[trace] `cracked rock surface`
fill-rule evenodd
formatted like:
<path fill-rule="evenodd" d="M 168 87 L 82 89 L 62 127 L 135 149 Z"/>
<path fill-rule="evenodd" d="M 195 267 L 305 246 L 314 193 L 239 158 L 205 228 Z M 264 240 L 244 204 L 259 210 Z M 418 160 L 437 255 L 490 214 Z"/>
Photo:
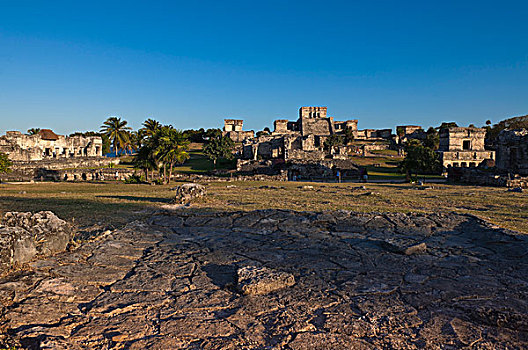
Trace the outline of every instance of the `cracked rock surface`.
<path fill-rule="evenodd" d="M 5 276 L 0 281 L 0 346 L 12 344 L 31 349 L 220 349 L 448 349 L 465 348 L 488 349 L 520 349 L 528 347 L 528 244 L 526 237 L 490 225 L 474 217 L 454 214 L 361 214 L 342 211 L 318 213 L 265 210 L 253 212 L 217 213 L 158 213 L 145 222 L 137 221 L 82 245 L 77 250 L 34 262 L 29 269 Z M 253 292 L 244 292 L 245 285 Z"/>

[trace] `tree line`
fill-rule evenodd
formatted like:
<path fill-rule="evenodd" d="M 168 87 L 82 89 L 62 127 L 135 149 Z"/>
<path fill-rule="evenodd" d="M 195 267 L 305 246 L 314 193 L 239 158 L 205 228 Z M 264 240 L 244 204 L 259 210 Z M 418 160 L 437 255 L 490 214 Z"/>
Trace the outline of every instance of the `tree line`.
<path fill-rule="evenodd" d="M 144 181 L 154 180 L 156 171 L 162 183 L 170 183 L 175 165 L 182 164 L 191 157 L 188 153 L 190 142 L 203 143 L 203 154 L 216 166 L 218 159 L 225 158 L 229 159 L 233 157 L 234 143 L 229 137 L 223 135 L 219 129 L 180 130 L 175 128 L 171 125 L 164 125 L 153 119 L 147 119 L 139 130 L 135 131 L 130 128 L 127 121 L 117 117 L 110 117 L 102 124 L 100 132 L 109 139 L 116 156 L 134 152 L 133 163 L 134 167 L 144 172 Z"/>

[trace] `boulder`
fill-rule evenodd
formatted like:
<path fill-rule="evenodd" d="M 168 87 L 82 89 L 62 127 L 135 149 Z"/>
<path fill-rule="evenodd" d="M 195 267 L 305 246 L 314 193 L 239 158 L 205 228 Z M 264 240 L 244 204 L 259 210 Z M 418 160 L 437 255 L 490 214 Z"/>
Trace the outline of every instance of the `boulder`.
<path fill-rule="evenodd" d="M 204 197 L 206 193 L 206 187 L 200 184 L 192 183 L 187 183 L 176 187 L 172 189 L 176 192 L 175 196 L 172 201 L 172 203 L 186 205 L 197 199 Z"/>
<path fill-rule="evenodd" d="M 240 292 L 247 295 L 259 295 L 266 294 L 279 289 L 292 286 L 295 284 L 295 279 L 293 275 L 289 273 L 272 270 L 265 267 L 248 266 L 237 269 L 237 286 Z"/>
<path fill-rule="evenodd" d="M 26 263 L 38 255 L 43 256 L 51 255 L 65 250 L 73 237 L 74 233 L 72 226 L 49 211 L 43 211 L 34 214 L 30 212 L 8 212 L 4 215 L 0 229 L 0 272 L 14 266 Z"/>

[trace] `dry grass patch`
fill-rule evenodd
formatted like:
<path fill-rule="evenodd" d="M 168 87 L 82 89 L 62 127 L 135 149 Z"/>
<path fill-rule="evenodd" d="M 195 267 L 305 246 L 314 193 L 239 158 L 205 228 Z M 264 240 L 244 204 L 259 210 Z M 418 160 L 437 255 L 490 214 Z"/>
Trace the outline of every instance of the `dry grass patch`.
<path fill-rule="evenodd" d="M 302 211 L 319 211 L 344 209 L 362 212 L 453 212 L 474 214 L 501 226 L 528 233 L 528 202 L 526 193 L 508 192 L 503 188 L 445 185 L 432 185 L 432 188 L 424 189 L 407 184 L 369 184 L 345 183 L 341 184 L 333 183 L 263 182 L 247 182 L 216 182 L 207 184 L 208 194 L 205 200 L 195 204 L 193 208 L 207 210 L 249 210 L 275 208 Z M 47 183 L 0 185 L 0 211 L 28 211 L 51 210 L 61 217 L 75 221 L 82 225 L 104 223 L 118 226 L 142 215 L 152 209 L 156 209 L 168 203 L 173 194 L 170 189 L 178 183 L 165 186 L 133 185 L 107 182 L 109 183 Z"/>

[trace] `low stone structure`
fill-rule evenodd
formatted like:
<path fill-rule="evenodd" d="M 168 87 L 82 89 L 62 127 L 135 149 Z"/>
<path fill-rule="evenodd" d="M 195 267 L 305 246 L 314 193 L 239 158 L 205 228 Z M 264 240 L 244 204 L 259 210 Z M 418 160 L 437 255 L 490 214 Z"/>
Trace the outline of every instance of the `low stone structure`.
<path fill-rule="evenodd" d="M 482 128 L 466 127 L 452 127 L 441 129 L 439 135 L 439 147 L 438 151 L 442 165 L 446 169 L 450 167 L 475 167 L 486 159 L 495 159 L 495 152 L 485 149 L 484 143 L 486 130 Z"/>
<path fill-rule="evenodd" d="M 492 168 L 491 169 L 471 168 L 453 168 L 448 168 L 448 179 L 453 182 L 473 185 L 498 187 L 517 188 L 528 188 L 528 176 L 521 176 L 517 174 L 505 173 L 498 173 L 496 169 Z"/>
<path fill-rule="evenodd" d="M 117 171 L 117 179 L 123 180 L 133 172 L 126 169 L 114 169 L 109 167 L 119 164 L 120 158 L 94 157 L 74 157 L 76 158 L 52 159 L 46 159 L 38 161 L 14 161 L 12 167 L 12 171 L 6 174 L 1 174 L 0 179 L 4 181 L 71 181 L 94 180 L 110 179 L 115 180 Z"/>
<path fill-rule="evenodd" d="M 102 139 L 98 136 L 69 136 L 58 135 L 49 129 L 42 129 L 38 134 L 32 135 L 25 135 L 17 131 L 8 131 L 5 135 L 0 137 L 0 152 L 6 153 L 12 161 L 37 161 L 45 159 L 55 159 L 83 157 L 102 157 Z"/>
<path fill-rule="evenodd" d="M 244 160 L 237 160 L 237 172 L 244 174 L 256 174 L 273 175 L 278 176 L 285 180 L 295 181 L 300 180 L 312 180 L 312 181 L 345 179 L 357 179 L 359 172 L 358 166 L 352 161 L 348 159 L 317 159 L 313 160 L 307 159 L 297 159 L 286 162 L 279 160 L 264 160 L 260 161 Z"/>
<path fill-rule="evenodd" d="M 528 129 L 511 130 L 505 129 L 498 135 L 496 152 L 497 154 L 496 165 L 499 170 L 521 175 L 528 176 Z"/>
<path fill-rule="evenodd" d="M 248 131 L 243 131 L 243 120 L 233 119 L 224 119 L 223 136 L 227 136 L 235 142 L 241 142 L 246 139 L 254 137 L 254 130 Z"/>

